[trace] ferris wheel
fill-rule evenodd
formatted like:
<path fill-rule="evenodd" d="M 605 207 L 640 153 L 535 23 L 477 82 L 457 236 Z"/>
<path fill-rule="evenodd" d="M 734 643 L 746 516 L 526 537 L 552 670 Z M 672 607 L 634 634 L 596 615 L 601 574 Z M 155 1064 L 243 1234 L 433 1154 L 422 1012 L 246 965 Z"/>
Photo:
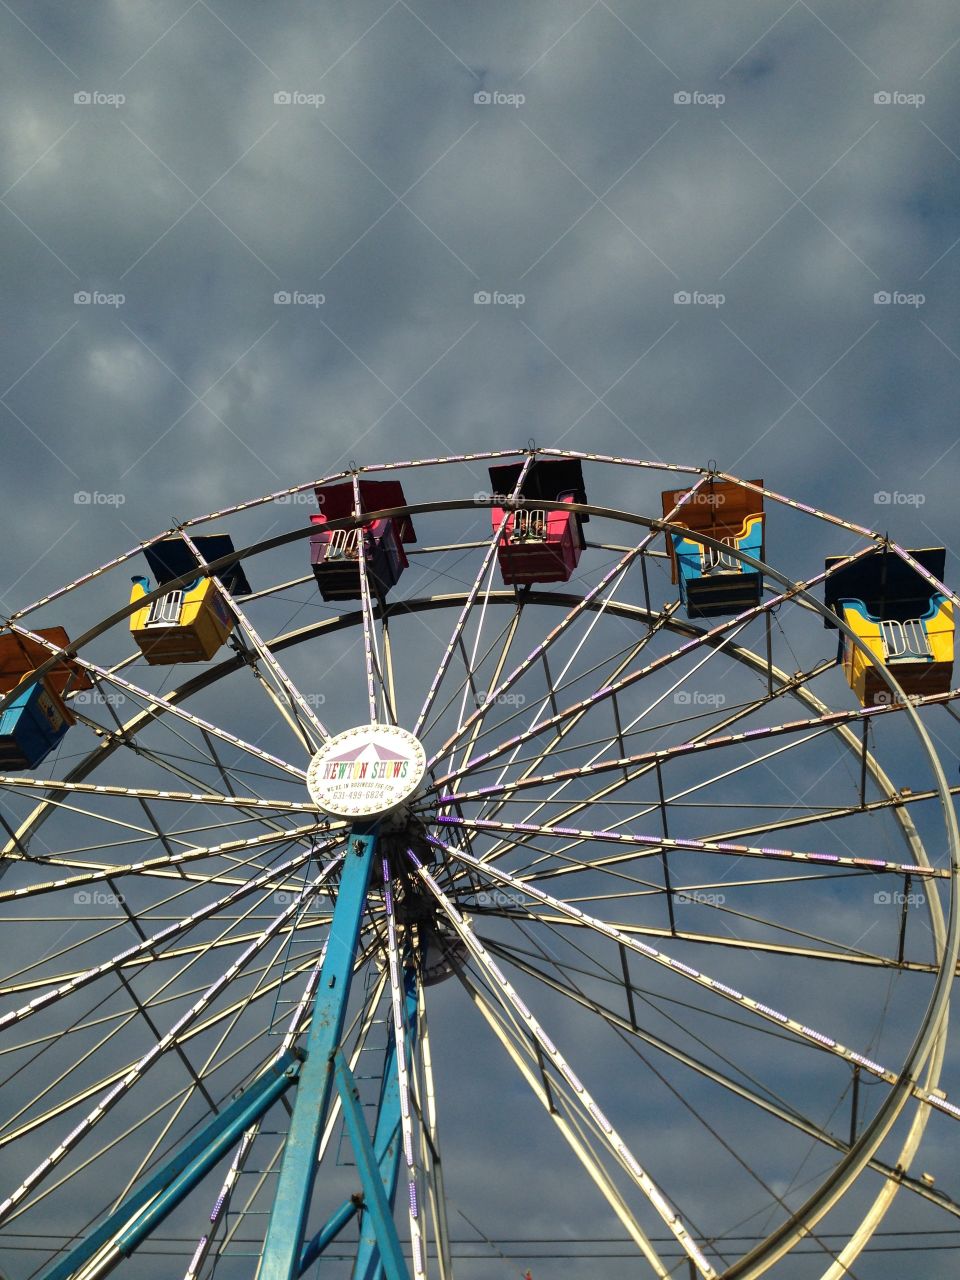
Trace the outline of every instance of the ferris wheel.
<path fill-rule="evenodd" d="M 310 1274 L 393 1280 L 532 1274 L 609 1275 L 720 1277 L 848 1277 L 894 1203 L 960 1219 L 955 1166 L 926 1164 L 956 1139 L 960 1089 L 950 1098 L 949 995 L 958 960 L 960 839 L 941 755 L 954 752 L 953 606 L 941 548 L 907 549 L 880 534 L 720 470 L 531 447 L 356 467 L 180 523 L 4 619 L 0 639 L 0 892 L 5 964 L 0 991 L 0 1260 L 18 1278 L 92 1280 L 107 1275 L 279 1280 Z M 552 1272 L 542 1241 L 592 1240 L 592 1251 Z"/>

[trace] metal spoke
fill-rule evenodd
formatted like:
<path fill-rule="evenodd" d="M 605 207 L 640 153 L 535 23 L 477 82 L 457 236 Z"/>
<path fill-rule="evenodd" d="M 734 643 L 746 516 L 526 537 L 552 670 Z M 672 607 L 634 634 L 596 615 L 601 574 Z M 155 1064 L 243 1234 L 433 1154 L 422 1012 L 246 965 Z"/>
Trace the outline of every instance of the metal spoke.
<path fill-rule="evenodd" d="M 76 654 L 69 659 L 71 663 L 144 701 L 152 707 L 160 709 L 199 728 L 257 758 L 301 779 L 305 779 L 306 771 L 245 741 L 236 735 L 190 712 L 184 710 L 162 695 L 151 693 L 115 673 Z M 56 656 L 64 652 L 59 647 L 16 623 L 8 623 L 9 629 L 16 634 L 36 642 Z M 11 696 L 5 695 L 5 700 Z"/>
<path fill-rule="evenodd" d="M 792 1108 L 763 1096 L 757 1091 L 725 1074 L 604 1005 L 538 968 L 512 949 L 487 940 L 486 945 L 508 962 L 589 1012 L 598 1016 L 619 1032 L 640 1040 L 732 1094 L 749 1102 L 760 1110 L 837 1151 L 846 1151 L 850 1146 Z M 869 1162 L 869 1167 L 960 1219 L 960 1204 L 928 1183 L 873 1157 Z"/>
<path fill-rule="evenodd" d="M 270 649 L 264 642 L 246 614 L 219 576 L 213 573 L 212 578 L 228 608 L 232 611 L 246 636 L 288 700 L 307 750 L 312 755 L 320 743 L 311 741 L 308 729 L 296 714 L 298 709 L 321 743 L 329 737 L 329 733 L 289 677 Z M 202 568 L 207 568 L 209 564 L 185 529 L 181 527 L 178 532 Z"/>
<path fill-rule="evenodd" d="M 401 1129 L 408 1190 L 407 1206 L 414 1280 L 426 1280 L 426 1266 L 425 1243 L 414 1151 L 410 1081 L 407 1060 L 408 1032 L 405 1011 L 405 995 L 402 977 L 403 963 L 398 944 L 389 858 L 385 854 L 381 860 L 384 888 L 384 904 L 387 932 L 387 959 L 389 972 L 396 1068 L 400 1095 Z"/>
<path fill-rule="evenodd" d="M 215 1199 L 213 1209 L 208 1216 L 210 1227 L 200 1239 L 184 1276 L 184 1280 L 195 1280 L 209 1254 L 217 1228 L 228 1212 L 233 1191 L 260 1130 L 262 1123 L 258 1121 L 244 1133 L 219 1192 Z M 309 1014 L 309 1009 L 320 974 L 325 947 L 309 975 L 300 1000 L 294 1011 L 280 1047 L 282 1051 L 292 1047 Z"/>
<path fill-rule="evenodd" d="M 338 860 L 327 864 L 308 889 L 274 919 L 219 978 L 214 981 L 202 995 L 160 1040 L 125 1074 L 123 1078 L 97 1105 L 23 1181 L 0 1205 L 0 1223 L 38 1185 L 42 1182 L 83 1137 L 124 1097 L 127 1092 L 173 1043 L 178 1035 L 205 1010 L 208 1005 L 233 978 L 269 941 L 288 919 L 294 915 L 306 897 L 317 892 L 337 864 Z"/>
<path fill-rule="evenodd" d="M 834 1039 L 744 994 L 644 943 L 635 941 L 627 931 L 591 916 L 564 900 L 558 899 L 496 867 L 474 858 L 463 850 L 443 845 L 448 854 L 499 883 L 506 884 L 531 897 L 550 906 L 559 913 L 626 947 L 767 1021 L 785 1028 L 801 1039 L 845 1060 L 891 1085 L 905 1084 L 896 1072 L 850 1049 Z M 907 1091 L 924 1103 L 960 1121 L 960 1106 L 907 1081 L 905 1085 Z"/>
<path fill-rule="evenodd" d="M 779 848 L 749 846 L 735 843 L 650 836 L 601 830 L 592 830 L 519 822 L 508 822 L 439 815 L 436 821 L 442 826 L 464 826 L 476 831 L 520 832 L 520 839 L 513 842 L 514 846 L 524 843 L 523 837 L 528 833 L 547 836 L 573 837 L 577 841 L 611 842 L 637 846 L 646 852 L 629 855 L 633 859 L 653 856 L 663 849 L 672 849 L 725 854 L 737 857 L 748 857 L 831 865 L 878 872 L 890 872 L 900 875 L 910 874 L 920 877 L 949 879 L 950 870 L 895 862 L 883 859 L 848 856 L 826 853 L 796 851 Z M 593 863 L 586 863 L 583 868 L 589 870 L 597 869 Z"/>
<path fill-rule="evenodd" d="M 361 605 L 367 691 L 370 724 L 378 722 L 378 697 L 375 684 L 375 677 L 378 682 L 382 693 L 386 698 L 386 688 L 376 644 L 375 626 L 367 566 L 368 538 L 368 530 L 361 524 L 357 531 L 359 547 L 358 554 L 358 571 L 361 593 Z M 352 475 L 353 503 L 353 516 L 359 519 L 363 513 L 358 473 Z"/>
<path fill-rule="evenodd" d="M 616 1154 L 657 1213 L 668 1227 L 702 1276 L 710 1280 L 718 1275 L 694 1241 L 679 1215 L 665 1198 L 650 1176 L 642 1167 L 547 1035 L 456 909 L 412 851 L 408 851 L 408 855 L 423 882 L 428 886 L 472 956 L 509 1001 L 542 1051 L 573 1089 L 579 1101 L 598 1126 L 604 1140 Z"/>
<path fill-rule="evenodd" d="M 16 789 L 51 790 L 139 799 L 164 800 L 193 804 L 213 804 L 242 809 L 263 809 L 295 812 L 316 811 L 316 806 L 309 801 L 270 800 L 240 795 L 224 795 L 213 792 L 197 793 L 93 783 L 73 782 L 53 778 L 49 779 L 32 778 L 21 774 L 0 775 L 0 785 Z"/>
<path fill-rule="evenodd" d="M 480 565 L 440 661 L 412 730 L 415 737 L 419 734 L 434 703 L 441 683 L 447 671 L 455 650 L 462 645 L 462 638 L 466 624 L 485 578 L 487 579 L 487 596 L 489 591 L 494 559 L 502 537 L 511 516 L 511 511 L 506 509 L 489 542 Z M 515 503 L 522 491 L 524 481 L 534 460 L 531 452 L 523 462 L 517 481 L 509 498 L 510 503 Z M 478 628 L 476 639 L 478 643 L 480 632 Z"/>
<path fill-rule="evenodd" d="M 504 1019 L 497 1016 L 482 992 L 465 971 L 459 970 L 458 976 L 469 997 L 506 1050 L 535 1097 L 540 1101 L 628 1233 L 646 1258 L 656 1275 L 663 1280 L 669 1280 L 669 1271 L 602 1165 L 581 1134 L 577 1133 L 572 1124 L 573 1117 L 561 1113 L 555 1102 L 555 1094 L 567 1084 L 555 1076 L 551 1079 L 549 1091 L 531 1068 L 522 1037 L 510 1031 Z"/>
<path fill-rule="evenodd" d="M 163 928 L 151 936 L 107 960 L 76 975 L 67 981 L 37 997 L 28 1004 L 0 1017 L 0 1030 L 15 1022 L 19 1022 L 96 980 L 132 961 L 148 961 L 158 945 L 191 929 L 202 920 L 214 915 L 225 907 L 268 883 L 279 875 L 302 866 L 319 853 L 329 849 L 332 841 L 325 846 L 303 852 L 276 868 L 270 869 L 189 915 Z"/>
<path fill-rule="evenodd" d="M 597 694 L 572 704 L 533 727 L 507 739 L 488 751 L 466 762 L 457 773 L 441 777 L 436 783 L 438 789 L 466 771 L 473 770 L 547 730 L 556 727 L 577 713 L 600 703 L 703 646 L 730 633 L 736 634 L 746 623 L 769 612 L 789 600 L 800 591 L 808 591 L 831 575 L 867 554 L 867 550 L 853 554 L 831 568 L 801 583 L 794 584 L 766 601 L 718 624 L 677 648 L 600 690 Z M 510 685 L 520 668 L 497 689 L 497 694 Z M 834 713 L 839 717 L 859 718 L 856 712 L 844 713 Z M 585 606 L 593 598 L 589 592 L 580 603 Z M 860 717 L 867 715 L 872 708 L 859 712 Z M 528 658 L 521 666 L 525 669 L 530 662 Z M 464 727 L 470 724 L 469 718 Z"/>
<path fill-rule="evenodd" d="M 615 680 L 623 673 L 667 622 L 679 606 L 679 602 L 675 602 L 672 606 L 662 612 L 649 628 L 646 634 L 642 636 L 615 667 L 610 675 L 608 680 Z M 564 722 L 550 740 L 542 746 L 540 750 L 520 776 L 525 778 L 532 775 L 545 759 L 559 749 L 564 737 L 572 732 L 588 712 L 589 708 L 585 708 L 582 712 L 576 714 Z M 492 818 L 503 809 L 503 803 L 496 803 L 489 809 L 488 816 Z"/>
<path fill-rule="evenodd" d="M 485 799 L 492 793 L 513 792 L 569 779 L 628 769 L 641 765 L 655 766 L 675 759 L 694 755 L 717 748 L 764 740 L 787 734 L 834 729 L 863 718 L 867 711 L 827 713 L 822 717 L 757 728 L 737 733 L 705 738 L 660 749 L 597 761 L 593 764 L 558 770 L 548 774 L 518 778 L 496 785 L 455 793 L 458 801 Z M 449 781 L 449 777 L 442 777 L 433 784 L 440 791 Z M 437 798 L 440 804 L 446 803 L 450 797 L 443 793 Z"/>
<path fill-rule="evenodd" d="M 489 693 L 483 707 L 488 706 L 505 693 L 528 670 L 533 666 L 597 598 L 602 596 L 608 586 L 617 580 L 635 559 L 641 555 L 657 535 L 654 529 L 641 538 L 636 547 L 627 552 L 584 596 L 513 671 Z M 433 766 L 474 723 L 482 707 L 478 709 L 459 726 L 455 734 L 447 739 L 428 761 L 428 766 Z M 675 517 L 681 508 L 707 480 L 703 476 L 691 489 L 670 513 L 671 518 Z M 537 732 L 542 732 L 551 722 L 546 720 Z M 556 504 L 544 503 L 545 507 L 550 508 Z M 579 509 L 574 505 L 573 510 Z"/>
<path fill-rule="evenodd" d="M 431 1044 L 428 1026 L 424 988 L 421 983 L 418 989 L 417 1032 L 421 1086 L 417 1089 L 417 1101 L 424 1129 L 421 1156 L 427 1176 L 429 1201 L 434 1224 L 439 1272 L 439 1280 L 453 1280 L 442 1165 L 440 1157 L 436 1097 L 433 1073 Z M 415 1087 L 420 1083 L 415 1075 Z"/>

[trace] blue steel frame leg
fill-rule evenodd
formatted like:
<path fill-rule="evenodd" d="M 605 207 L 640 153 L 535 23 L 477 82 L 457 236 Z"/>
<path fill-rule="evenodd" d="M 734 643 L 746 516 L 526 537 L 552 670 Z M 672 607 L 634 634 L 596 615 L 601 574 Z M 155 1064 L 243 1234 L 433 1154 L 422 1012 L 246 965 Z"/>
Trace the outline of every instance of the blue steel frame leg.
<path fill-rule="evenodd" d="M 395 1086 L 393 1106 L 381 1103 L 374 1141 L 374 1150 L 388 1198 L 392 1203 L 393 1193 L 390 1188 L 391 1167 L 399 1169 L 400 1129 L 399 1092 Z M 346 1201 L 304 1248 L 300 1262 L 300 1272 L 301 1276 L 360 1210 L 359 1197 Z M 396 1171 L 393 1175 L 393 1189 L 396 1185 Z"/>
<path fill-rule="evenodd" d="M 123 1257 L 131 1254 L 141 1240 L 171 1212 L 236 1142 L 247 1128 L 261 1118 L 273 1104 L 295 1081 L 300 1065 L 295 1054 L 289 1051 L 274 1063 L 225 1109 L 202 1128 L 197 1136 L 165 1162 L 154 1176 L 127 1197 L 104 1222 L 44 1273 L 43 1280 L 67 1280 L 113 1240 L 113 1261 L 99 1273 L 104 1274 Z M 130 1224 L 124 1235 L 118 1235 L 126 1224 Z"/>
<path fill-rule="evenodd" d="M 380 1161 L 381 1176 L 389 1205 L 394 1205 L 398 1180 L 402 1139 L 400 1133 L 401 1113 L 395 1037 L 391 1031 L 389 1048 L 384 1064 L 383 1082 L 373 1146 L 378 1154 L 384 1149 L 384 1140 L 389 1133 L 395 1135 L 392 1144 L 384 1154 L 389 1156 L 389 1163 L 381 1156 Z M 358 1252 L 351 1280 L 380 1280 L 383 1275 L 375 1228 L 371 1215 L 367 1215 L 362 1220 Z M 404 1009 L 404 1031 L 409 1062 L 411 1033 L 416 1023 L 418 1008 L 418 995 L 416 973 L 412 967 L 406 967 L 404 977 L 405 1004 Z"/>
<path fill-rule="evenodd" d="M 384 1062 L 383 1084 L 374 1137 L 374 1147 L 380 1152 L 381 1136 L 391 1132 L 398 1135 L 389 1153 L 390 1159 L 389 1166 L 381 1159 L 380 1170 L 388 1200 L 392 1205 L 396 1197 L 402 1139 L 398 1129 L 401 1124 L 401 1102 L 397 1072 L 397 1041 L 390 1032 L 390 1047 Z M 362 1223 L 357 1259 L 352 1272 L 352 1280 L 380 1280 L 383 1274 L 374 1226 L 369 1216 Z M 410 1044 L 417 1017 L 417 982 L 415 969 L 407 968 L 403 978 L 404 1012 L 403 1026 L 407 1044 L 407 1061 L 410 1061 Z"/>
<path fill-rule="evenodd" d="M 409 1280 L 409 1274 L 401 1249 L 392 1212 L 359 1101 L 355 1080 L 342 1053 L 339 1049 L 334 1058 L 336 1080 L 341 1099 L 345 1123 L 351 1140 L 364 1193 L 364 1205 L 371 1218 L 376 1234 L 381 1264 L 388 1280 Z"/>
<path fill-rule="evenodd" d="M 318 1259 L 329 1244 L 333 1242 L 347 1225 L 359 1211 L 359 1205 L 352 1200 L 347 1200 L 341 1206 L 328 1220 L 322 1229 L 305 1245 L 300 1259 L 299 1273 L 302 1277 L 313 1263 Z"/>
<path fill-rule="evenodd" d="M 297 1280 L 305 1230 L 317 1166 L 319 1144 L 330 1101 L 333 1079 L 333 1060 L 342 1035 L 376 839 L 376 829 L 355 827 L 350 835 L 306 1045 L 306 1060 L 302 1067 L 265 1242 L 259 1280 Z"/>

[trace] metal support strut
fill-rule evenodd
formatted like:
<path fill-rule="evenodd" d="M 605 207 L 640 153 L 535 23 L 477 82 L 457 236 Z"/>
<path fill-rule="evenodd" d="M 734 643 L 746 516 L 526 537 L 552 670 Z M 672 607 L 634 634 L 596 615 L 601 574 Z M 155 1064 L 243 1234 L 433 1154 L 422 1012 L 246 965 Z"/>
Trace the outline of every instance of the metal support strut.
<path fill-rule="evenodd" d="M 318 1149 L 334 1085 L 334 1062 L 343 1031 L 355 958 L 374 855 L 376 830 L 355 827 L 349 839 L 306 1045 L 306 1060 L 302 1069 L 264 1245 L 259 1280 L 297 1280 L 317 1166 Z M 376 1183 L 383 1190 L 377 1172 Z"/>

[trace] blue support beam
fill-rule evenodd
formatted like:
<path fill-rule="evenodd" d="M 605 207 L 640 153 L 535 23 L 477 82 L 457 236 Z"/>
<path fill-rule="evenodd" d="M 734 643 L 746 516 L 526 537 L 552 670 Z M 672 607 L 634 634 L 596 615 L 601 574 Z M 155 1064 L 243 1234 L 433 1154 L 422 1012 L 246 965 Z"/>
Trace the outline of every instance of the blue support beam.
<path fill-rule="evenodd" d="M 364 1194 L 364 1205 L 372 1221 L 376 1235 L 380 1261 L 388 1280 L 409 1280 L 409 1275 L 400 1245 L 393 1217 L 392 1207 L 388 1201 L 381 1174 L 360 1104 L 355 1081 L 342 1052 L 338 1050 L 334 1059 L 335 1077 L 342 1104 L 345 1123 L 353 1148 Z"/>
<path fill-rule="evenodd" d="M 304 1247 L 300 1262 L 300 1276 L 304 1274 L 362 1207 L 362 1195 L 344 1202 L 323 1227 Z M 397 1094 L 397 1105 L 395 1113 L 391 1115 L 381 1109 L 374 1141 L 374 1150 L 381 1173 L 381 1178 L 386 1189 L 390 1175 L 390 1166 L 397 1166 L 401 1140 L 400 1129 L 399 1098 Z M 394 1174 L 393 1184 L 395 1189 L 396 1178 Z"/>
<path fill-rule="evenodd" d="M 400 1157 L 402 1148 L 400 1098 L 395 1035 L 391 1032 L 389 1048 L 384 1064 L 383 1081 L 373 1145 L 378 1155 L 385 1193 L 390 1206 L 394 1204 L 399 1173 Z M 367 1215 L 363 1220 L 357 1256 L 351 1280 L 382 1280 L 383 1272 L 372 1215 Z M 404 975 L 404 1039 L 409 1063 L 411 1036 L 418 1013 L 418 997 L 416 971 L 411 967 L 406 967 Z M 385 1146 L 385 1138 L 390 1134 L 395 1134 L 395 1141 Z M 389 1163 L 381 1154 L 382 1150 L 389 1156 Z"/>
<path fill-rule="evenodd" d="M 266 1236 L 259 1280 L 297 1280 L 317 1165 L 318 1148 L 329 1106 L 333 1082 L 333 1060 L 342 1036 L 377 832 L 355 827 L 349 839 L 306 1044 L 306 1058 L 301 1073 Z"/>
<path fill-rule="evenodd" d="M 328 1220 L 324 1226 L 304 1247 L 301 1255 L 299 1273 L 301 1277 L 321 1255 L 326 1248 L 340 1233 L 359 1211 L 359 1196 L 357 1200 L 347 1200 L 341 1206 Z"/>
<path fill-rule="evenodd" d="M 44 1274 L 42 1280 L 66 1280 L 115 1238 L 137 1213 L 141 1217 L 124 1235 L 128 1245 L 115 1245 L 115 1263 L 131 1253 L 139 1241 L 168 1214 L 230 1149 L 248 1127 L 261 1118 L 283 1092 L 295 1082 L 300 1066 L 297 1055 L 289 1050 L 249 1086 L 247 1090 L 216 1116 L 179 1152 L 172 1156 L 148 1182 L 128 1196 L 103 1223 Z M 147 1228 L 136 1235 L 136 1228 L 141 1225 Z"/>
<path fill-rule="evenodd" d="M 395 1044 L 392 1035 L 385 1060 L 382 1091 L 373 1143 L 375 1154 L 388 1201 L 392 1204 L 395 1195 L 401 1146 L 399 1087 L 396 1072 Z M 305 1247 L 301 1256 L 300 1271 L 301 1276 L 362 1207 L 362 1196 L 345 1202 L 321 1230 Z M 355 1277 L 361 1275 L 361 1258 L 365 1241 L 369 1235 L 373 1245 L 375 1261 L 379 1266 L 379 1255 L 376 1251 L 376 1238 L 372 1228 L 361 1232 L 360 1250 L 354 1270 Z"/>

